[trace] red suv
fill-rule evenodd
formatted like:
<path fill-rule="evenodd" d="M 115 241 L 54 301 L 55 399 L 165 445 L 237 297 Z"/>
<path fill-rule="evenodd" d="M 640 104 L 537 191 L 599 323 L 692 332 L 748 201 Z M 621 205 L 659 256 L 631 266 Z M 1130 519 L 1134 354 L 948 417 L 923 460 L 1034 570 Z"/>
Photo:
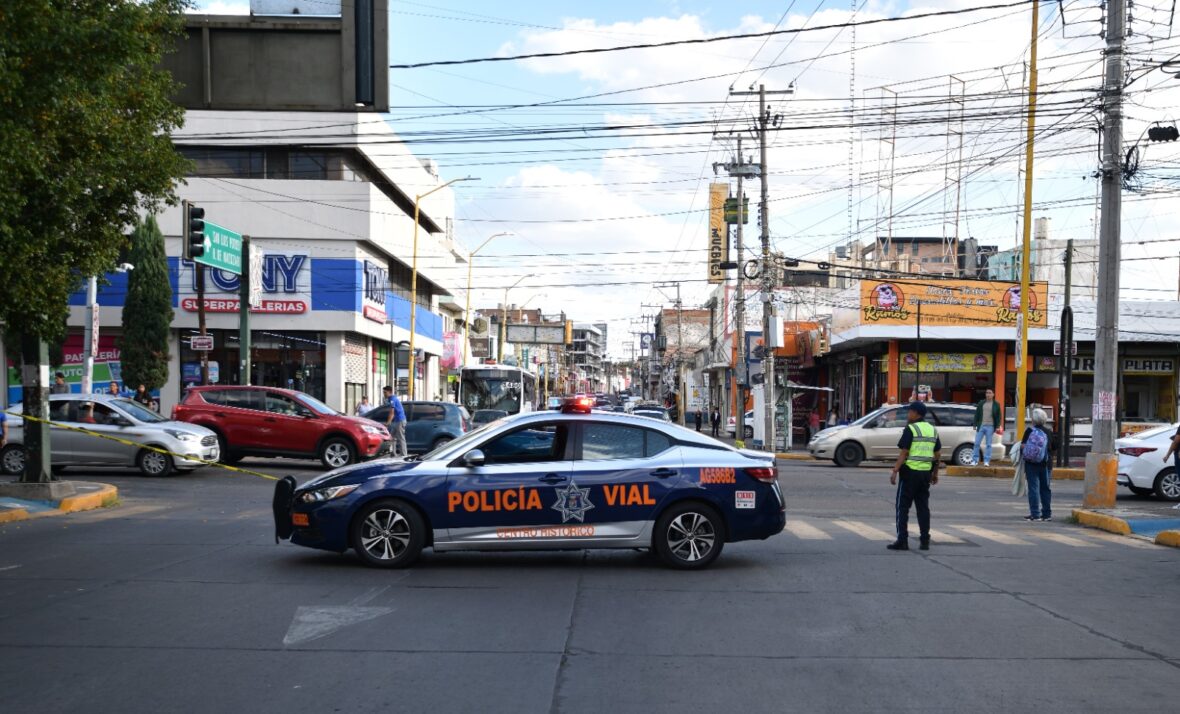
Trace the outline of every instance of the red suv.
<path fill-rule="evenodd" d="M 252 386 L 197 386 L 187 390 L 181 402 L 173 410 L 172 419 L 203 426 L 214 431 L 218 438 L 223 461 L 233 462 L 245 456 L 275 456 L 293 458 L 319 458 L 326 468 L 336 468 L 387 454 L 391 448 L 390 435 L 385 426 L 366 419 L 341 414 L 307 394 L 292 390 Z"/>

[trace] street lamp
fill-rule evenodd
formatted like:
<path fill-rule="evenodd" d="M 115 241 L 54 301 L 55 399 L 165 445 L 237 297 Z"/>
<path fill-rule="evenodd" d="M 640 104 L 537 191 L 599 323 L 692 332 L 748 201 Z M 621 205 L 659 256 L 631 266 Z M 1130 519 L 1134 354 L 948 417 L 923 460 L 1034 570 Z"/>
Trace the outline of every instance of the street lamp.
<path fill-rule="evenodd" d="M 414 206 L 414 226 L 412 252 L 412 273 L 409 348 L 411 356 L 415 354 L 414 347 L 416 328 L 417 284 L 418 270 L 417 266 L 418 254 L 418 241 L 420 210 L 420 200 L 457 182 L 478 180 L 476 177 L 466 177 L 453 179 L 422 194 L 416 195 Z M 416 375 L 416 366 L 411 358 L 411 369 L 408 381 L 409 385 L 408 394 L 410 400 L 414 399 Z"/>
<path fill-rule="evenodd" d="M 464 314 L 464 336 L 463 340 L 461 368 L 466 366 L 467 352 L 469 336 L 472 270 L 475 254 L 481 250 L 492 240 L 497 237 L 514 235 L 510 232 L 500 232 L 490 236 L 474 250 L 469 253 L 468 264 L 466 299 L 466 308 Z"/>
<path fill-rule="evenodd" d="M 511 289 L 516 287 L 524 280 L 536 274 L 528 274 L 523 276 L 510 286 L 505 289 L 504 300 L 502 306 L 502 316 L 500 330 L 500 336 L 497 347 L 497 362 L 503 362 L 503 344 L 507 335 L 506 327 L 508 294 Z"/>

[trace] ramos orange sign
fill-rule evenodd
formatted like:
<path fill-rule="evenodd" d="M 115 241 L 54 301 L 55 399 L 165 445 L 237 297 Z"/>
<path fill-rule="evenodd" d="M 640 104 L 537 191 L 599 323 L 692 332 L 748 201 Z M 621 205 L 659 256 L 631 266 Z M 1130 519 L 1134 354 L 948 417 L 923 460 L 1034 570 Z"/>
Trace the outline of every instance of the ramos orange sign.
<path fill-rule="evenodd" d="M 1015 325 L 1021 310 L 1021 289 L 1018 283 L 965 280 L 938 280 L 933 278 L 926 281 L 919 279 L 905 279 L 894 281 L 861 280 L 860 313 L 862 324 L 901 325 L 916 325 L 919 306 L 921 310 L 921 321 L 924 326 L 964 326 L 989 327 Z M 1047 284 L 1042 282 L 1030 284 L 1029 307 L 1029 326 L 1046 326 Z"/>

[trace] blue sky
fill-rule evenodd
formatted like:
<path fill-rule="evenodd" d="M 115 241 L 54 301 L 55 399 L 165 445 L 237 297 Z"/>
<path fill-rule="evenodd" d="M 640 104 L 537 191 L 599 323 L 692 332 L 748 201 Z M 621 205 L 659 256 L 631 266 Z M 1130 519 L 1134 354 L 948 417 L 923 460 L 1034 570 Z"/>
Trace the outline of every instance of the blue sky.
<path fill-rule="evenodd" d="M 510 297 L 587 320 L 612 320 L 612 351 L 642 304 L 667 303 L 654 281 L 680 280 L 686 306 L 704 302 L 705 197 L 713 163 L 733 158 L 730 131 L 742 132 L 752 115 L 750 103 L 726 97 L 730 87 L 762 82 L 775 89 L 795 83 L 796 95 L 771 103 L 787 130 L 775 133 L 770 150 L 771 233 L 774 247 L 789 256 L 821 258 L 842 241 L 870 239 L 884 230 L 889 217 L 878 185 L 888 164 L 882 130 L 871 121 L 848 127 L 850 96 L 868 119 L 879 109 L 884 86 L 898 92 L 904 114 L 947 112 L 955 74 L 979 115 L 966 123 L 960 152 L 946 148 L 950 117 L 899 130 L 895 153 L 892 229 L 896 235 L 959 234 L 1008 249 L 1019 235 L 1022 72 L 1028 53 L 1030 9 L 1025 8 L 861 27 L 856 31 L 830 31 L 685 47 L 448 67 L 391 70 L 391 124 L 404 138 L 431 134 L 435 142 L 414 144 L 415 153 L 437 159 L 444 179 L 473 174 L 482 180 L 456 188 L 457 237 L 470 248 L 498 230 L 516 233 L 496 240 L 477 265 L 475 305 L 495 305 L 503 296 L 497 288 L 533 272 Z M 850 0 L 705 2 L 664 0 L 488 3 L 456 0 L 391 1 L 391 60 L 393 64 L 649 42 L 841 23 L 850 18 Z M 1081 10 L 1068 15 L 1066 30 L 1050 2 L 1041 17 L 1041 83 L 1045 90 L 1036 163 L 1035 214 L 1051 217 L 1053 237 L 1089 238 L 1094 234 L 1094 91 L 1102 70 L 1097 27 Z M 1180 219 L 1169 194 L 1138 195 L 1124 206 L 1124 239 L 1148 240 L 1180 234 Z M 1136 138 L 1150 121 L 1170 116 L 1180 84 L 1157 72 L 1142 73 L 1125 134 Z M 1140 300 L 1175 286 L 1175 263 L 1127 262 L 1123 281 Z M 858 4 L 857 20 L 978 6 L 973 0 L 867 1 Z M 575 130 L 554 141 L 458 143 L 438 132 L 470 131 L 512 133 L 560 126 Z M 593 102 L 636 102 L 627 106 L 557 106 L 450 116 L 455 105 L 524 104 L 604 93 L 616 93 Z M 1152 44 L 1140 33 L 1132 55 L 1133 69 L 1164 53 L 1180 53 L 1180 40 Z M 721 132 L 668 136 L 668 122 L 700 122 Z M 1157 167 L 1177 160 L 1175 148 L 1152 145 L 1146 155 Z M 593 139 L 596 126 L 621 123 L 649 128 Z M 1129 254 L 1176 256 L 1176 244 L 1128 247 Z M 946 189 L 956 172 L 963 177 L 961 195 Z M 209 9 L 244 8 L 245 2 L 225 2 Z"/>

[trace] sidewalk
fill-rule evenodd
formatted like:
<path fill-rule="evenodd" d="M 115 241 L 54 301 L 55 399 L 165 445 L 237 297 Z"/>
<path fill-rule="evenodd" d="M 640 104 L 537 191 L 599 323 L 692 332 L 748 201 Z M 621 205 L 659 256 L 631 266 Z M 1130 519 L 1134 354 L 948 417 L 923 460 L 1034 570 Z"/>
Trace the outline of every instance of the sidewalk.
<path fill-rule="evenodd" d="M 788 452 L 776 452 L 776 458 L 782 460 L 800 460 L 811 461 L 815 459 L 809 454 L 804 446 L 796 444 L 794 449 Z M 715 437 L 720 441 L 731 446 L 737 446 L 735 438 L 726 434 L 722 428 L 721 436 Z M 703 426 L 700 433 L 711 435 L 711 431 Z M 750 441 L 745 448 L 753 448 Z"/>
<path fill-rule="evenodd" d="M 75 481 L 76 494 L 56 501 L 29 500 L 10 497 L 0 497 L 0 524 L 7 523 L 113 506 L 118 503 L 118 492 L 115 486 L 103 483 Z"/>
<path fill-rule="evenodd" d="M 1121 535 L 1146 539 L 1165 546 L 1180 547 L 1180 511 L 1173 509 L 1171 504 L 1163 504 L 1156 502 L 1145 502 L 1141 505 L 1129 506 L 1118 506 L 1112 509 L 1073 509 L 1072 514 L 1079 524 Z"/>

